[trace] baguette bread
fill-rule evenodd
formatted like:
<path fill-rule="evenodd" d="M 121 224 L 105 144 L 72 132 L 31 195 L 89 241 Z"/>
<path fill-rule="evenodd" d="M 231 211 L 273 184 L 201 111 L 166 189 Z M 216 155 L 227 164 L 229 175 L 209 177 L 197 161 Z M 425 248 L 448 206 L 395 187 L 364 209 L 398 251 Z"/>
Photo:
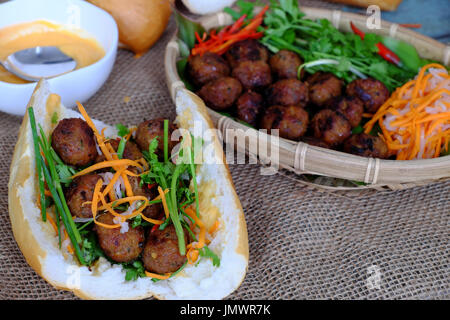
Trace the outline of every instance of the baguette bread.
<path fill-rule="evenodd" d="M 390 11 L 395 11 L 400 3 L 403 1 L 401 0 L 329 0 L 332 2 L 338 3 L 355 6 L 366 8 L 371 5 L 375 5 L 379 6 L 381 10 Z"/>
<path fill-rule="evenodd" d="M 28 115 L 26 113 L 21 126 L 10 169 L 9 192 L 9 214 L 14 236 L 28 264 L 43 278 L 56 288 L 71 291 L 76 295 L 85 299 L 141 299 L 154 296 L 159 299 L 222 299 L 237 289 L 244 278 L 248 264 L 248 242 L 246 225 L 242 208 L 234 189 L 227 165 L 211 163 L 211 159 L 205 159 L 204 163 L 197 166 L 197 178 L 199 194 L 201 218 L 207 226 L 210 214 L 216 216 L 220 222 L 220 228 L 215 233 L 208 247 L 220 257 L 220 266 L 214 267 L 210 259 L 202 259 L 197 266 L 189 264 L 175 276 L 166 280 L 154 282 L 149 278 L 139 278 L 134 281 L 125 281 L 125 272 L 120 264 L 112 264 L 102 257 L 91 267 L 81 266 L 73 256 L 58 246 L 58 238 L 49 222 L 42 222 L 37 201 L 39 194 L 35 165 L 33 140 Z M 37 124 L 41 124 L 47 136 L 57 124 L 52 124 L 51 118 L 56 112 L 59 120 L 66 118 L 81 117 L 79 112 L 63 107 L 58 96 L 51 93 L 47 82 L 40 80 L 28 105 L 34 109 Z M 203 103 L 194 95 L 186 91 L 179 91 L 176 98 L 177 122 L 178 126 L 188 130 L 194 135 L 203 134 L 192 130 L 195 121 L 200 122 L 205 130 L 213 127 Z M 117 136 L 116 128 L 95 120 L 94 123 L 99 130 L 105 128 L 105 134 L 110 137 Z M 214 133 L 211 140 L 215 156 L 224 158 L 221 143 Z"/>

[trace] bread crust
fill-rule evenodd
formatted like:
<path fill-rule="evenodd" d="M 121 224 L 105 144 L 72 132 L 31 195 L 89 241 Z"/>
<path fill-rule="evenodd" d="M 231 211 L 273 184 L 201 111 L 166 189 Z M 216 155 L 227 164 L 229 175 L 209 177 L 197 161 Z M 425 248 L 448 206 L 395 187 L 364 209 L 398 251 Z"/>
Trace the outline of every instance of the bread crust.
<path fill-rule="evenodd" d="M 375 5 L 379 6 L 381 10 L 389 11 L 393 11 L 397 9 L 398 5 L 403 1 L 401 0 L 331 0 L 332 2 L 355 6 L 362 7 L 366 8 L 371 5 Z"/>
<path fill-rule="evenodd" d="M 218 209 L 221 228 L 216 233 L 210 245 L 212 250 L 218 254 L 221 259 L 221 266 L 213 267 L 209 259 L 201 261 L 197 267 L 188 265 L 176 276 L 170 279 L 154 283 L 148 278 L 141 278 L 135 281 L 124 282 L 124 272 L 120 265 L 113 265 L 101 258 L 91 270 L 78 264 L 72 256 L 59 249 L 54 231 L 49 224 L 42 221 L 37 203 L 38 193 L 34 156 L 34 149 L 28 114 L 26 114 L 22 122 L 10 169 L 9 192 L 9 213 L 14 236 L 27 262 L 39 275 L 56 288 L 73 292 L 77 296 L 83 299 L 141 299 L 154 296 L 159 299 L 222 299 L 238 288 L 245 277 L 248 265 L 248 239 L 246 225 L 242 207 L 235 191 L 227 165 L 221 165 L 216 177 L 205 176 L 206 170 L 201 169 L 204 165 L 197 166 L 199 190 L 210 190 L 214 180 L 222 179 L 223 183 L 215 188 L 216 192 L 210 199 L 203 199 L 203 207 L 211 205 Z M 62 106 L 58 100 L 53 98 L 59 106 L 45 105 L 50 95 L 47 82 L 40 80 L 27 107 L 33 106 L 37 120 L 48 134 L 52 127 L 51 118 L 53 112 L 57 112 L 61 118 L 77 116 L 81 115 Z M 196 95 L 188 96 L 192 101 L 182 102 L 196 107 L 189 112 L 201 114 L 206 128 L 214 128 L 202 101 Z M 80 274 L 80 284 L 75 286 L 70 281 L 72 273 L 67 274 L 68 268 Z M 214 150 L 224 158 L 222 147 L 217 136 L 214 136 Z M 188 123 L 182 118 L 186 115 L 178 114 L 177 119 L 179 124 Z"/>

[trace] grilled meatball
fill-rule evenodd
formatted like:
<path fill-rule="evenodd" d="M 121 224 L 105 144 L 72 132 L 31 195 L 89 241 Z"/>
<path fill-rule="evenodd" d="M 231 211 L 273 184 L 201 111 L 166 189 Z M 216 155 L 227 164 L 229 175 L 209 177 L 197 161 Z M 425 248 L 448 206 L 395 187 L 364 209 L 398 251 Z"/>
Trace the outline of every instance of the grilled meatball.
<path fill-rule="evenodd" d="M 72 181 L 65 193 L 65 198 L 67 202 L 71 214 L 77 217 L 82 218 L 92 218 L 91 204 L 83 204 L 88 201 L 92 201 L 94 188 L 98 180 L 101 179 L 101 176 L 94 174 L 87 174 L 76 178 Z"/>
<path fill-rule="evenodd" d="M 325 105 L 329 100 L 340 96 L 344 85 L 343 81 L 339 79 L 331 73 L 317 72 L 308 79 L 309 89 L 309 98 L 312 103 L 317 106 L 321 107 Z"/>
<path fill-rule="evenodd" d="M 186 257 L 179 254 L 178 239 L 173 224 L 167 226 L 164 230 L 157 229 L 153 232 L 149 231 L 149 232 L 142 256 L 142 260 L 144 264 L 145 269 L 151 272 L 162 274 L 176 271 L 183 265 L 186 260 Z M 185 231 L 185 243 L 187 243 L 187 237 Z"/>
<path fill-rule="evenodd" d="M 389 154 L 387 146 L 383 140 L 379 137 L 372 136 L 365 133 L 362 133 L 353 135 L 345 141 L 343 147 L 345 152 L 365 157 L 379 158 L 383 159 L 387 158 Z"/>
<path fill-rule="evenodd" d="M 316 114 L 311 121 L 311 125 L 314 132 L 315 137 L 322 140 L 327 144 L 331 146 L 335 146 L 341 143 L 347 139 L 351 134 L 351 127 L 349 121 L 341 114 L 330 109 L 323 109 Z"/>
<path fill-rule="evenodd" d="M 362 102 L 359 98 L 350 96 L 351 97 L 342 97 L 335 99 L 332 105 L 331 109 L 335 110 L 339 112 L 345 116 L 350 123 L 352 128 L 358 126 L 362 119 L 362 116 L 364 111 L 364 107 Z"/>
<path fill-rule="evenodd" d="M 142 252 L 145 239 L 144 229 L 140 226 L 132 228 L 129 222 L 125 222 L 130 226 L 127 232 L 121 233 L 121 228 L 115 228 L 111 229 L 103 227 L 99 225 L 95 225 L 94 229 L 97 233 L 99 244 L 107 256 L 114 261 L 120 263 L 135 260 Z M 114 215 L 107 213 L 98 217 L 98 222 L 105 224 L 114 225 Z"/>
<path fill-rule="evenodd" d="M 230 75 L 230 69 L 226 61 L 219 55 L 211 52 L 207 52 L 202 55 L 189 56 L 187 66 L 187 71 L 190 78 L 195 85 L 200 87 L 208 82 L 216 79 L 222 77 Z"/>
<path fill-rule="evenodd" d="M 241 83 L 237 80 L 233 78 L 229 77 L 222 77 L 206 84 L 202 87 L 198 93 L 200 97 L 204 100 L 206 104 L 213 109 L 218 110 L 224 110 L 232 106 L 241 93 L 242 91 L 242 87 Z"/>
<path fill-rule="evenodd" d="M 293 105 L 297 106 L 302 107 L 306 106 L 308 99 L 308 88 L 306 84 L 296 79 L 284 79 L 276 82 L 270 86 L 267 90 L 267 95 L 268 105 L 282 105 L 286 106 Z"/>
<path fill-rule="evenodd" d="M 365 79 L 358 79 L 353 81 L 347 86 L 346 91 L 347 96 L 355 96 L 359 98 L 364 104 L 364 108 L 366 112 L 371 113 L 376 113 L 381 106 L 389 97 L 389 91 L 383 83 L 377 80 L 370 78 Z"/>
<path fill-rule="evenodd" d="M 328 144 L 327 144 L 323 141 L 314 137 L 309 137 L 311 136 L 305 137 L 307 136 L 303 137 L 302 137 L 301 141 L 310 145 L 320 147 L 329 149 L 330 148 Z"/>
<path fill-rule="evenodd" d="M 77 118 L 68 118 L 60 121 L 52 134 L 52 147 L 60 157 L 64 163 L 76 166 L 85 166 L 90 164 L 96 158 L 97 154 L 96 144 L 93 131 L 84 120 Z"/>
<path fill-rule="evenodd" d="M 271 132 L 271 129 L 279 129 L 279 136 L 287 139 L 298 140 L 303 136 L 307 129 L 309 120 L 307 112 L 303 108 L 296 106 L 282 106 L 276 105 L 268 108 L 265 112 L 261 120 L 260 127 Z"/>
<path fill-rule="evenodd" d="M 261 60 L 256 61 L 245 61 L 241 62 L 233 69 L 232 73 L 233 77 L 240 81 L 243 87 L 247 89 L 253 89 L 257 90 L 269 85 L 272 81 L 271 71 L 269 65 L 265 62 Z"/>
<path fill-rule="evenodd" d="M 246 61 L 256 61 L 260 60 L 266 62 L 268 61 L 269 57 L 269 53 L 267 49 L 256 40 L 252 39 L 248 39 L 237 42 L 231 46 L 225 54 L 226 59 L 231 67 L 234 68 L 241 62 Z"/>
<path fill-rule="evenodd" d="M 278 79 L 285 79 L 292 78 L 297 79 L 297 72 L 299 67 L 303 62 L 299 56 L 295 52 L 287 50 L 280 50 L 274 55 L 270 58 L 269 63 L 272 70 L 275 75 Z M 303 69 L 302 72 L 303 75 Z"/>
<path fill-rule="evenodd" d="M 139 148 L 135 143 L 131 141 L 127 141 L 123 152 L 123 159 L 136 160 L 140 159 L 143 157 L 142 153 L 139 149 Z M 110 143 L 113 149 L 116 151 L 118 150 L 120 139 L 113 139 L 106 141 L 106 143 Z M 102 154 L 97 156 L 95 160 L 95 163 L 101 162 L 106 160 L 105 156 Z"/>
<path fill-rule="evenodd" d="M 137 129 L 136 133 L 135 140 L 140 149 L 144 151 L 148 151 L 151 141 L 156 137 L 158 137 L 158 153 L 161 154 L 164 152 L 164 118 L 156 118 L 158 119 L 148 120 L 140 123 Z M 176 130 L 176 126 L 171 122 L 169 120 L 168 143 L 168 150 L 170 155 L 172 148 L 176 145 L 177 141 L 172 141 L 171 138 L 172 133 Z"/>
<path fill-rule="evenodd" d="M 253 126 L 256 126 L 259 115 L 263 109 L 263 97 L 259 94 L 255 92 L 251 91 L 247 91 L 241 95 L 238 99 L 236 103 L 237 113 L 238 118 L 243 121 Z"/>

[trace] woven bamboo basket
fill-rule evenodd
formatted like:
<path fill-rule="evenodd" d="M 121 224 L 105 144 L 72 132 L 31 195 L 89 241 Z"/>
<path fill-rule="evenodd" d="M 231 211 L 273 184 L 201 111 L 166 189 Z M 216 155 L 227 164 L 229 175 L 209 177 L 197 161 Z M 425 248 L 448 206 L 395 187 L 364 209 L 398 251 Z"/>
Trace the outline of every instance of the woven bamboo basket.
<path fill-rule="evenodd" d="M 450 179 L 450 155 L 433 159 L 400 161 L 396 160 L 384 160 L 357 156 L 346 153 L 308 145 L 302 142 L 293 141 L 281 138 L 272 140 L 270 136 L 248 127 L 209 108 L 210 115 L 226 144 L 233 145 L 239 151 L 259 160 L 263 164 L 267 164 L 271 161 L 272 167 L 274 161 L 255 151 L 249 146 L 260 145 L 266 145 L 269 150 L 278 146 L 279 154 L 276 167 L 290 171 L 286 175 L 294 178 L 305 184 L 331 190 L 350 190 L 361 189 L 394 190 L 402 189 Z M 342 31 L 351 32 L 350 21 L 363 31 L 386 35 L 405 41 L 415 46 L 421 57 L 436 60 L 448 66 L 450 59 L 450 47 L 430 38 L 402 27 L 397 24 L 384 21 L 381 22 L 381 29 L 368 30 L 366 26 L 366 16 L 334 10 L 302 7 L 302 11 L 311 19 L 324 18 L 330 20 L 335 27 Z M 174 102 L 177 90 L 187 90 L 177 73 L 176 62 L 179 58 L 179 51 L 176 33 L 166 47 L 165 58 L 166 81 Z M 213 15 L 201 17 L 198 21 L 207 29 L 232 24 L 232 17 L 225 13 L 221 12 Z M 247 143 L 241 144 L 235 143 L 235 138 L 228 138 L 227 129 L 242 129 L 245 133 Z"/>

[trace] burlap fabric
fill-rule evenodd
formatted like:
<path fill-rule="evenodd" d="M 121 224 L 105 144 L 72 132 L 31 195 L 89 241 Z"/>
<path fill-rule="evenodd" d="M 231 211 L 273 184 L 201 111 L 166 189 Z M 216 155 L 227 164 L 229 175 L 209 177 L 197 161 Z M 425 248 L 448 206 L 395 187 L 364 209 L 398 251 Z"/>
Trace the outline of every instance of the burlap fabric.
<path fill-rule="evenodd" d="M 304 187 L 287 175 L 261 176 L 258 165 L 230 165 L 230 170 L 245 213 L 248 229 L 250 248 L 249 270 L 240 288 L 228 298 L 235 299 L 444 299 L 450 298 L 449 240 L 450 210 L 450 181 L 401 191 L 385 193 L 373 192 L 356 195 L 349 193 L 331 193 Z M 166 87 L 163 66 L 164 47 L 176 28 L 172 20 L 165 34 L 149 53 L 137 60 L 131 53 L 120 50 L 115 67 L 107 83 L 85 106 L 92 117 L 111 123 L 135 124 L 146 118 L 162 116 L 174 118 L 174 107 Z M 22 118 L 0 113 L 0 299 L 75 299 L 74 294 L 56 290 L 39 277 L 27 264 L 14 240 L 8 215 L 7 189 L 10 162 Z M 127 104 L 124 97 L 131 97 Z"/>

